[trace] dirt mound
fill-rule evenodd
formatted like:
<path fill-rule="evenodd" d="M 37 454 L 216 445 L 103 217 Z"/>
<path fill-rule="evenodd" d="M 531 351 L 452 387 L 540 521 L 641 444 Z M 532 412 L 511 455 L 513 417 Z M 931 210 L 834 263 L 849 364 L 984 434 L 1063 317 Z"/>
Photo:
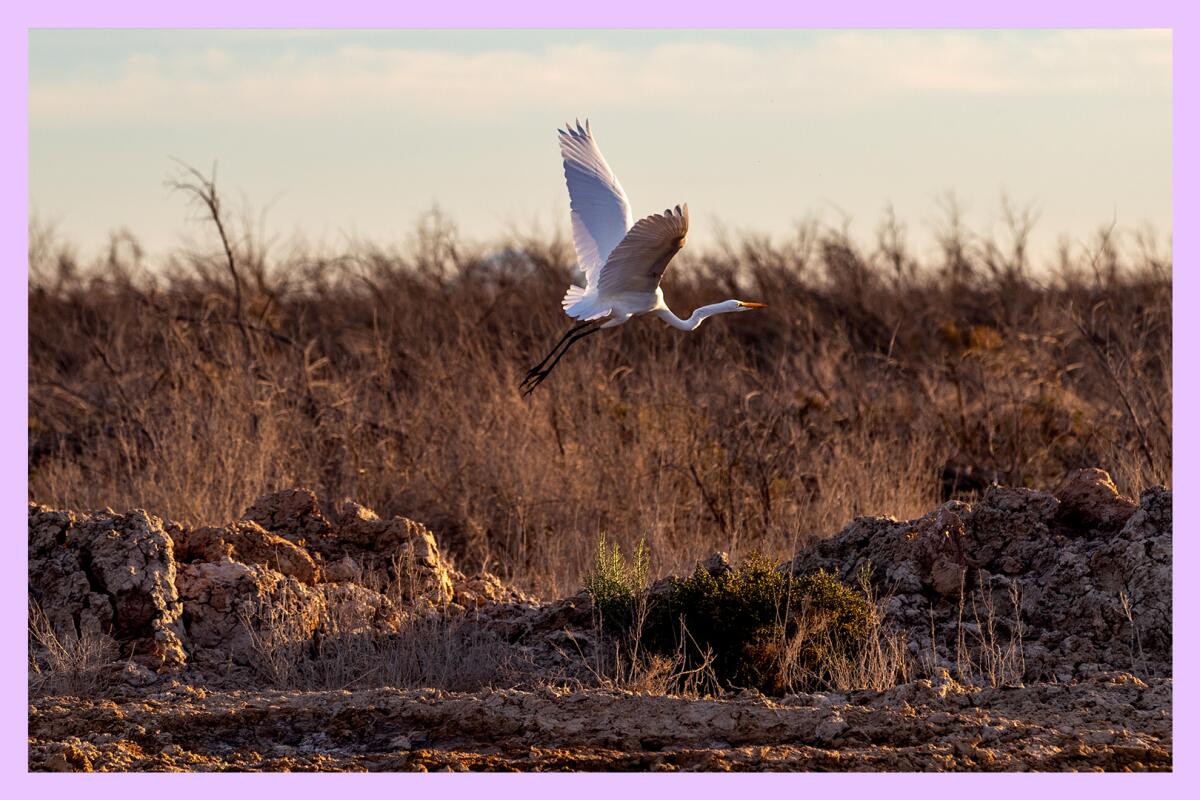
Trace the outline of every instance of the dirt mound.
<path fill-rule="evenodd" d="M 855 520 L 838 535 L 797 553 L 791 566 L 799 574 L 826 568 L 852 581 L 866 568 L 885 597 L 889 620 L 905 630 L 914 656 L 936 658 L 942 666 L 953 666 L 959 641 L 994 639 L 997 647 L 1019 644 L 1026 678 L 1067 680 L 1106 671 L 1132 669 L 1141 674 L 1171 674 L 1171 619 L 1172 517 L 1171 492 L 1158 487 L 1144 492 L 1138 504 L 1119 495 L 1106 473 L 1095 469 L 1075 471 L 1057 493 L 992 486 L 978 503 L 951 502 L 915 521 L 871 516 Z"/>
<path fill-rule="evenodd" d="M 175 667 L 189 663 L 250 664 L 265 635 L 277 635 L 282 624 L 291 640 L 314 636 L 336 621 L 339 635 L 362 628 L 385 632 L 396 628 L 400 607 L 453 612 L 499 602 L 530 605 L 532 600 L 486 573 L 465 577 L 442 558 L 433 534 L 415 521 L 400 517 L 385 520 L 355 503 L 344 503 L 338 524 L 328 522 L 310 490 L 294 489 L 259 497 L 240 521 L 221 527 L 190 528 L 138 510 L 122 515 L 107 511 L 90 514 L 54 510 L 31 503 L 29 510 L 30 596 L 46 613 L 52 627 L 68 636 L 99 635 L 116 639 L 122 656 L 154 668 Z"/>

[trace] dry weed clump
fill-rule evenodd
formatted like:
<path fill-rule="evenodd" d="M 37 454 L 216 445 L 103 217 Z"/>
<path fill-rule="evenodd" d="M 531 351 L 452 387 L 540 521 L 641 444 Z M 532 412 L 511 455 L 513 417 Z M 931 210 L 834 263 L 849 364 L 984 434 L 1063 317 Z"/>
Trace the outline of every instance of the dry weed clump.
<path fill-rule="evenodd" d="M 917 672 L 910 653 L 905 632 L 887 620 L 883 609 L 883 600 L 878 597 L 867 572 L 859 576 L 858 587 L 862 594 L 866 613 L 861 636 L 852 649 L 837 647 L 829 627 L 798 626 L 795 635 L 787 642 L 779 666 L 780 681 L 786 686 L 801 686 L 814 683 L 814 678 L 823 686 L 836 691 L 846 691 L 862 689 L 882 691 L 908 682 Z M 820 671 L 815 673 L 802 657 L 806 647 L 810 650 L 816 649 L 823 654 Z"/>
<path fill-rule="evenodd" d="M 90 697 L 99 694 L 113 679 L 113 666 L 119 655 L 117 644 L 111 637 L 86 627 L 81 631 L 56 629 L 39 605 L 31 600 L 28 615 L 29 657 L 29 687 L 31 695 L 67 695 Z"/>
<path fill-rule="evenodd" d="M 510 685 L 518 674 L 515 650 L 493 631 L 470 615 L 450 615 L 414 602 L 405 574 L 373 570 L 361 575 L 361 585 L 377 587 L 394 606 L 392 630 L 365 621 L 362 604 L 351 594 L 333 600 L 322 608 L 314 624 L 293 611 L 299 605 L 285 595 L 261 600 L 254 612 L 243 616 L 242 623 L 251 641 L 254 671 L 270 685 L 281 689 L 340 690 L 385 687 L 415 688 L 434 687 L 452 691 L 473 691 L 483 687 Z"/>
<path fill-rule="evenodd" d="M 30 237 L 30 494 L 36 500 L 66 507 L 147 507 L 184 522 L 212 523 L 235 517 L 262 492 L 292 485 L 311 485 L 327 504 L 351 496 L 385 514 L 403 514 L 428 524 L 461 569 L 487 569 L 528 590 L 557 597 L 578 587 L 599 533 L 628 549 L 644 537 L 663 573 L 681 573 L 712 550 L 786 557 L 808 536 L 835 531 L 854 516 L 873 512 L 915 517 L 948 496 L 970 495 L 994 480 L 1010 485 L 1049 485 L 1074 467 L 1102 466 L 1128 495 L 1169 480 L 1171 467 L 1171 262 L 1151 246 L 1127 249 L 1111 229 L 1084 246 L 1067 247 L 1053 269 L 1034 270 L 1024 249 L 1025 228 L 1016 223 L 1010 242 L 980 239 L 949 225 L 938 257 L 921 263 L 904 248 L 902 230 L 893 220 L 870 247 L 810 224 L 783 244 L 752 237 L 705 252 L 683 251 L 668 273 L 665 294 L 679 311 L 730 296 L 764 299 L 770 310 L 714 323 L 689 336 L 642 320 L 582 343 L 528 401 L 517 390 L 519 378 L 566 325 L 558 304 L 574 261 L 565 238 L 518 239 L 485 248 L 463 241 L 445 218 L 431 214 L 402 252 L 355 244 L 337 254 L 271 250 L 228 215 L 209 180 L 190 173 L 188 190 L 215 221 L 212 252 L 183 252 L 151 264 L 126 236 L 101 263 L 86 267 L 46 235 Z"/>
<path fill-rule="evenodd" d="M 508 686 L 517 681 L 519 671 L 513 648 L 471 617 L 454 617 L 433 613 L 411 614 L 392 633 L 338 625 L 336 609 L 318 633 L 298 636 L 286 615 L 258 619 L 252 623 L 256 673 L 274 688 L 317 690 L 344 690 L 383 687 L 415 688 L 434 687 L 450 691 L 473 691 L 486 687 Z"/>
<path fill-rule="evenodd" d="M 960 682 L 992 686 L 1011 685 L 1022 681 L 1026 672 L 1023 645 L 1023 626 L 1021 620 L 1021 597 L 1019 584 L 1012 582 L 1007 589 L 1011 612 L 1002 618 L 996 602 L 990 579 L 970 595 L 971 622 L 964 624 L 965 588 L 960 592 L 960 598 L 956 648 L 956 669 Z"/>

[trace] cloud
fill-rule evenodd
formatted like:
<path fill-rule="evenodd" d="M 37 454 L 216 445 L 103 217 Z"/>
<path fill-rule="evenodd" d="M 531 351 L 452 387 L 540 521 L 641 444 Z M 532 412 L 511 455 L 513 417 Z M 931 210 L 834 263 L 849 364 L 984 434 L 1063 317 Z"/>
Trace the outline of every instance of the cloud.
<path fill-rule="evenodd" d="M 754 103 L 789 96 L 829 105 L 864 103 L 883 95 L 934 93 L 988 94 L 1170 89 L 1170 34 L 1165 32 L 1065 31 L 1034 34 L 951 32 L 833 32 L 796 47 L 762 49 L 716 42 L 666 44 L 641 50 L 611 50 L 593 45 L 551 47 L 538 51 L 495 50 L 476 53 L 349 46 L 315 54 L 294 50 L 264 60 L 211 48 L 180 53 L 170 58 L 132 54 L 118 75 L 107 79 L 82 77 L 35 84 L 30 93 L 31 116 L 36 120 L 137 115 L 174 118 L 199 113 L 223 115 L 318 115 L 376 109 L 381 105 L 403 108 L 417 107 L 455 114 L 557 105 L 620 103 L 629 106 L 695 105 L 718 106 L 734 101 Z"/>
<path fill-rule="evenodd" d="M 498 32 L 496 49 L 471 52 L 350 45 L 303 49 L 304 39 L 263 55 L 246 48 L 190 47 L 168 55 L 132 53 L 109 75 L 82 67 L 75 74 L 34 80 L 30 88 L 31 123 L 85 122 L 106 119 L 176 120 L 376 114 L 397 109 L 467 118 L 477 114 L 505 114 L 550 107 L 585 108 L 616 105 L 629 108 L 722 110 L 763 106 L 784 100 L 817 110 L 865 106 L 884 98 L 910 98 L 925 95 L 985 95 L 1122 92 L 1169 94 L 1171 83 L 1171 32 L 1138 30 L 1065 30 L 1061 31 L 831 31 L 797 37 L 795 46 L 746 44 L 745 37 L 731 34 L 728 41 L 671 42 L 642 48 L 609 48 L 594 43 L 507 50 Z"/>

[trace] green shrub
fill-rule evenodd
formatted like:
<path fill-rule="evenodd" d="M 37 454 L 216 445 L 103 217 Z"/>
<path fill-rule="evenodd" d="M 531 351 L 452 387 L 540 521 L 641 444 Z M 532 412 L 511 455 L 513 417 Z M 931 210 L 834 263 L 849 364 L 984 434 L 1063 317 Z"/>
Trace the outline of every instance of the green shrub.
<path fill-rule="evenodd" d="M 824 686 L 833 660 L 851 658 L 869 631 L 873 609 L 865 597 L 824 571 L 797 578 L 758 554 L 752 554 L 739 568 L 713 575 L 700 566 L 688 579 L 675 579 L 667 599 L 650 610 L 644 645 L 653 652 L 684 652 L 689 666 L 709 661 L 719 681 L 730 687 L 754 687 L 770 694 Z"/>
<path fill-rule="evenodd" d="M 649 571 L 648 551 L 644 538 L 635 548 L 632 564 L 621 554 L 618 543 L 608 544 L 605 536 L 601 533 L 591 571 L 585 576 L 584 585 L 606 626 L 618 630 L 628 628 L 633 622 L 635 606 L 646 595 Z"/>
<path fill-rule="evenodd" d="M 683 669 L 708 668 L 725 687 L 753 687 L 770 694 L 828 686 L 833 665 L 853 661 L 859 646 L 870 632 L 874 610 L 870 600 L 825 571 L 797 577 L 754 552 L 738 568 L 712 574 L 700 565 L 687 579 L 672 578 L 668 591 L 651 596 L 648 589 L 649 559 L 644 539 L 637 547 L 631 562 L 622 555 L 618 545 L 601 536 L 591 570 L 583 580 L 604 628 L 633 650 L 682 660 Z"/>

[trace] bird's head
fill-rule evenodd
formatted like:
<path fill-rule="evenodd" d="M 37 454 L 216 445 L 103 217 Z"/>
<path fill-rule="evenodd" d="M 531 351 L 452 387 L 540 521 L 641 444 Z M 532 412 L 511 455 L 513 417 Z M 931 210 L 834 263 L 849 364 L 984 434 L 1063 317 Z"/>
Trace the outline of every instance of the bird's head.
<path fill-rule="evenodd" d="M 767 304 L 739 301 L 732 301 L 736 304 L 735 311 L 748 311 L 750 310 L 767 308 Z"/>

